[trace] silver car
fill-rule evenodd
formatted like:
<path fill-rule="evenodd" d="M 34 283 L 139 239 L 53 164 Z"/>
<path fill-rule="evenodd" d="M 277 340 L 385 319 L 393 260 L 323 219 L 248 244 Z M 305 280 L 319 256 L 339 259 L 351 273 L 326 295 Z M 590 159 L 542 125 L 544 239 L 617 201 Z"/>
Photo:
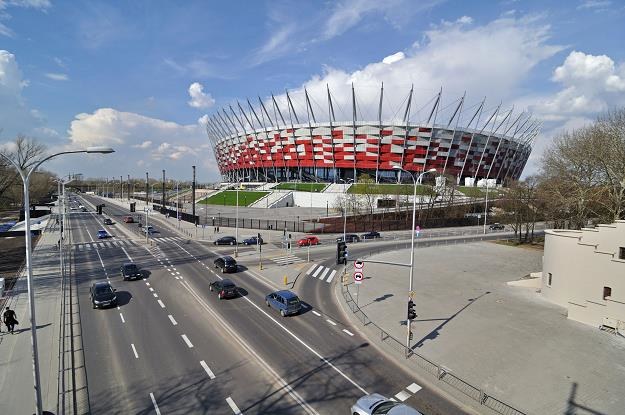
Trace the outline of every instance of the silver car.
<path fill-rule="evenodd" d="M 351 411 L 353 415 L 422 415 L 420 412 L 402 403 L 390 400 L 382 395 L 375 393 L 374 394 L 366 395 L 362 397 L 352 406 Z"/>

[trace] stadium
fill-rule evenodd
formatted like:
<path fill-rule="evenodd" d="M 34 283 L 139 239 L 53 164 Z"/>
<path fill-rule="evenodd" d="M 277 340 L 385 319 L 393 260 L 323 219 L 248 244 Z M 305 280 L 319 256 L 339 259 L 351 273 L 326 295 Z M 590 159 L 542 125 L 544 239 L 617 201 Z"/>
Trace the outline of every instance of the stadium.
<path fill-rule="evenodd" d="M 341 101 L 333 96 L 329 86 L 321 98 L 313 96 L 307 90 L 270 97 L 253 105 L 248 98 L 243 104 L 239 102 L 217 111 L 207 121 L 206 130 L 223 180 L 229 182 L 251 180 L 271 182 L 299 181 L 322 182 L 355 182 L 363 173 L 379 182 L 398 182 L 398 166 L 414 174 L 432 169 L 462 185 L 474 185 L 483 178 L 503 184 L 520 177 L 531 152 L 533 143 L 541 125 L 526 112 L 514 113 L 514 108 L 504 110 L 501 104 L 488 108 L 485 99 L 469 105 L 465 96 L 455 98 L 443 106 L 442 89 L 424 105 L 418 107 L 413 89 L 407 90 L 402 102 L 395 101 L 381 86 L 374 96 L 370 90 L 360 98 L 353 84 Z"/>

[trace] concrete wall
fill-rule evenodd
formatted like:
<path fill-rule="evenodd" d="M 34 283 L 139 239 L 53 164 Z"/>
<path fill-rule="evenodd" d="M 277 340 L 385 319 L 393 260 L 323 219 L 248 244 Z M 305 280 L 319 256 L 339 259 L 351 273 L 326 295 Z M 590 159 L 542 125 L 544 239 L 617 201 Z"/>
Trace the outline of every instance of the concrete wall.
<path fill-rule="evenodd" d="M 583 229 L 579 231 L 559 230 L 546 230 L 541 293 L 549 300 L 566 308 L 570 319 L 594 326 L 608 325 L 612 327 L 621 327 L 625 331 L 625 260 L 619 259 L 619 247 L 625 247 L 625 221 L 619 221 L 610 225 L 602 225 L 592 229 Z M 603 299 L 604 287 L 610 287 L 613 295 Z M 549 274 L 551 274 L 551 284 L 549 284 Z"/>

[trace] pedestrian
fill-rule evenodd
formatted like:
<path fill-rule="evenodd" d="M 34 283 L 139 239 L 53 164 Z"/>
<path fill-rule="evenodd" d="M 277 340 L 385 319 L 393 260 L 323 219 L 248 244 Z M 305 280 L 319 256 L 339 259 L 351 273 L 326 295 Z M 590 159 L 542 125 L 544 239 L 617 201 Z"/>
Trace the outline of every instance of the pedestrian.
<path fill-rule="evenodd" d="M 220 231 L 220 227 L 218 225 L 217 227 L 217 233 L 221 232 Z"/>
<path fill-rule="evenodd" d="M 14 326 L 20 323 L 17 321 L 15 312 L 12 310 L 7 306 L 5 311 L 3 314 L 3 320 L 4 322 L 7 327 L 7 331 L 11 333 L 12 334 L 14 334 Z"/>

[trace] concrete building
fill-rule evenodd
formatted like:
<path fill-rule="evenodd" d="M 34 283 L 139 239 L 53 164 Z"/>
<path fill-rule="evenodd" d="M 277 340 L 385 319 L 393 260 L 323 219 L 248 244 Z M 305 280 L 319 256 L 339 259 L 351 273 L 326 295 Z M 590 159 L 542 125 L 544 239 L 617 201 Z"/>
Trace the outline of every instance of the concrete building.
<path fill-rule="evenodd" d="M 542 282 L 542 294 L 549 300 L 568 309 L 568 318 L 597 327 L 605 326 L 625 334 L 625 221 L 621 220 L 609 225 L 599 225 L 595 228 L 584 228 L 580 230 L 546 230 Z"/>

